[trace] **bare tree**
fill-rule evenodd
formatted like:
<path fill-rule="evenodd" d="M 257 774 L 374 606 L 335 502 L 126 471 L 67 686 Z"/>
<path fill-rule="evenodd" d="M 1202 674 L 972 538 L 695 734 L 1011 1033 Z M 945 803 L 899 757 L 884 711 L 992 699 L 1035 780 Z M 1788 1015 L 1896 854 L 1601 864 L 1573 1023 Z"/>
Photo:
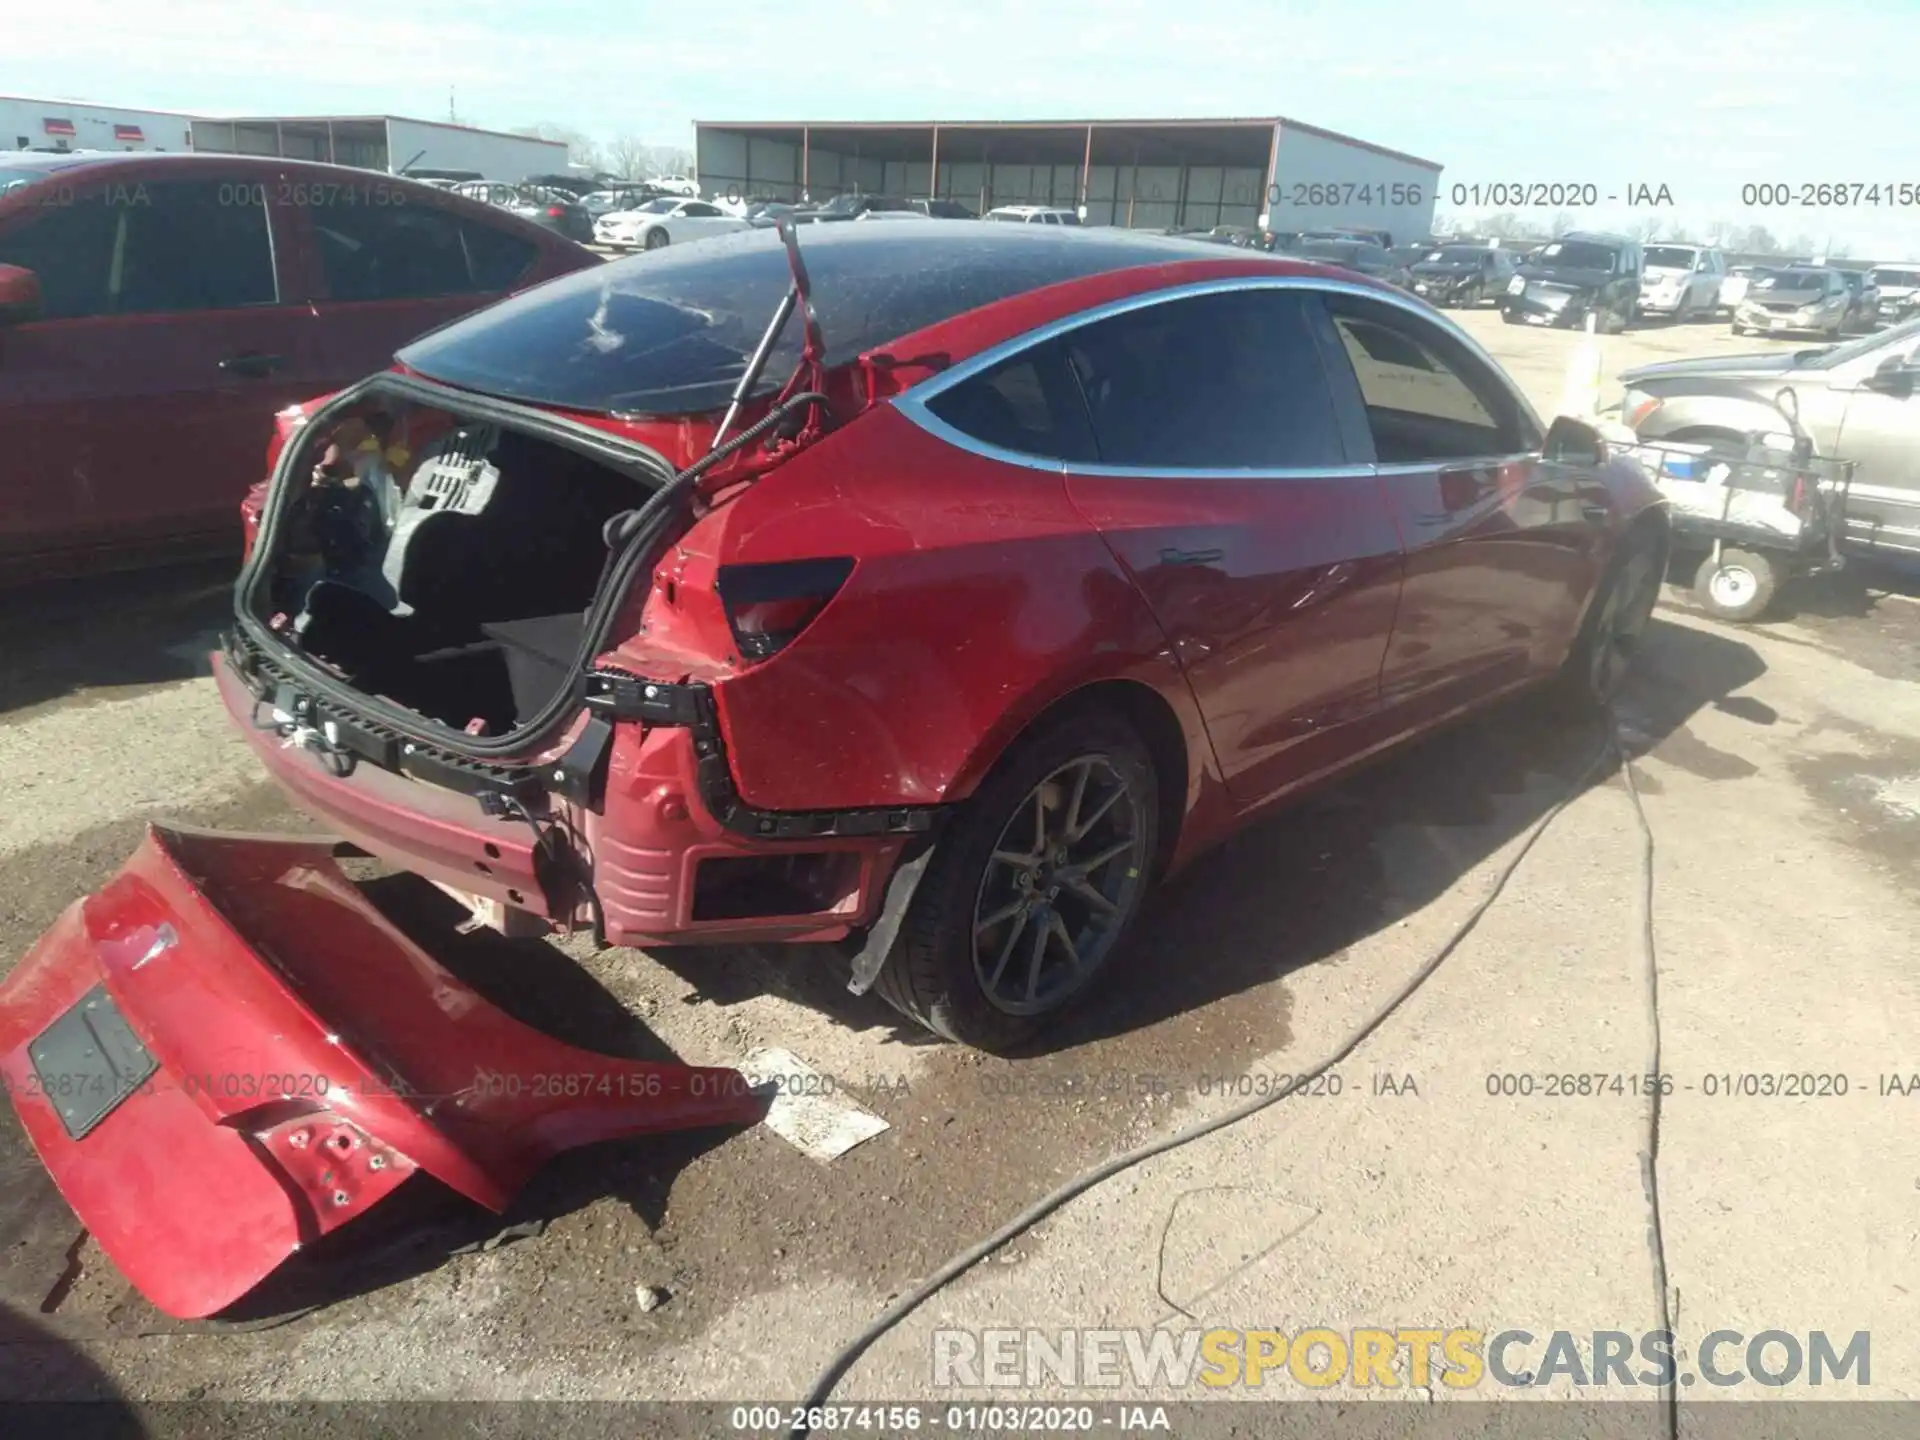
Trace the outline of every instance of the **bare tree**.
<path fill-rule="evenodd" d="M 609 142 L 605 154 L 608 168 L 624 179 L 635 180 L 645 178 L 649 169 L 648 146 L 637 137 L 629 133 L 622 133 Z"/>
<path fill-rule="evenodd" d="M 597 171 L 606 168 L 606 161 L 597 144 L 583 132 L 571 127 L 551 122 L 538 122 L 534 124 L 516 128 L 512 133 L 565 144 L 568 150 L 569 162 Z"/>
<path fill-rule="evenodd" d="M 685 146 L 652 144 L 641 147 L 647 164 L 653 174 L 660 176 L 691 177 L 695 167 L 694 155 Z"/>

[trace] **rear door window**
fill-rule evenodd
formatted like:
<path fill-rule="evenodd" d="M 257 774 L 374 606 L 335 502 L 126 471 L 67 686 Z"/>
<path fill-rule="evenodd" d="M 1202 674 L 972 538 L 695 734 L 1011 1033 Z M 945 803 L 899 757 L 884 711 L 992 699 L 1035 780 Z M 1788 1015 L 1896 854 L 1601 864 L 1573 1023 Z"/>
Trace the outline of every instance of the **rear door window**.
<path fill-rule="evenodd" d="M 334 300 L 357 301 L 392 300 L 499 291 L 510 288 L 538 256 L 538 246 L 528 239 L 425 204 L 334 206 L 314 209 L 312 224 L 328 295 Z"/>
<path fill-rule="evenodd" d="M 1436 326 L 1387 304 L 1339 293 L 1328 297 L 1328 308 L 1357 382 L 1379 464 L 1409 464 L 1514 455 L 1535 449 L 1539 438 L 1503 382 L 1478 358 Z"/>
<path fill-rule="evenodd" d="M 1325 367 L 1310 324 L 1308 307 L 1319 302 L 1309 293 L 1293 288 L 1217 292 L 1148 305 L 1077 329 L 1064 336 L 1069 357 L 1087 401 L 1102 464 L 1149 469 L 1315 469 L 1343 465 L 1347 460 Z"/>
<path fill-rule="evenodd" d="M 218 310 L 274 305 L 278 295 L 268 211 L 255 187 L 203 180 L 119 183 L 77 193 L 72 203 L 48 208 L 44 214 L 0 237 L 0 262 L 32 269 L 41 279 L 45 319 Z"/>

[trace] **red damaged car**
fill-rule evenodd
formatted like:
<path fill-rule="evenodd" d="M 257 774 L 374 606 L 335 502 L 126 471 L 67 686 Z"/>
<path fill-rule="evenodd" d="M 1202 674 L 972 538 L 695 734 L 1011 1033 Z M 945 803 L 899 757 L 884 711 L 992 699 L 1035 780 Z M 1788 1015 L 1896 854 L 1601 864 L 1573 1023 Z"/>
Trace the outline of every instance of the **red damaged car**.
<path fill-rule="evenodd" d="M 1064 233 L 960 224 L 733 236 L 564 278 L 420 340 L 391 372 L 328 399 L 286 435 L 219 676 L 229 707 L 270 769 L 304 806 L 363 847 L 465 895 L 498 923 L 587 926 L 615 945 L 848 940 L 855 979 L 944 1037 L 991 1049 L 1014 1045 L 1098 980 L 1151 882 L 1285 796 L 1494 697 L 1555 676 L 1609 694 L 1657 596 L 1667 532 L 1651 488 L 1581 425 L 1543 427 L 1495 362 L 1430 308 L 1340 271 L 1118 231 Z"/>
<path fill-rule="evenodd" d="M 1498 366 L 1437 312 L 1370 281 L 1317 265 L 1126 232 L 933 222 L 746 232 L 566 276 L 415 341 L 394 369 L 283 416 L 216 678 L 235 721 L 278 781 L 347 843 L 437 882 L 502 930 L 584 927 L 611 945 L 832 940 L 849 952 L 853 981 L 951 1040 L 1008 1048 L 1103 980 L 1150 883 L 1294 792 L 1516 688 L 1552 681 L 1590 702 L 1612 695 L 1656 600 L 1668 525 L 1643 474 L 1577 421 L 1543 427 Z M 0 1080 L 63 1194 L 131 1280 L 172 1315 L 212 1314 L 421 1169 L 494 1211 L 555 1151 L 625 1134 L 753 1122 L 765 1102 L 736 1072 L 596 1057 L 522 1027 L 455 979 L 349 881 L 330 841 L 155 831 L 107 888 L 74 904 L 0 985 Z"/>
<path fill-rule="evenodd" d="M 252 480 L 276 410 L 359 378 L 411 338 L 524 287 L 598 263 L 594 254 L 520 217 L 406 179 L 345 167 L 245 155 L 80 152 L 0 155 L 0 584 L 86 574 L 165 558 L 237 553 L 236 506 Z"/>

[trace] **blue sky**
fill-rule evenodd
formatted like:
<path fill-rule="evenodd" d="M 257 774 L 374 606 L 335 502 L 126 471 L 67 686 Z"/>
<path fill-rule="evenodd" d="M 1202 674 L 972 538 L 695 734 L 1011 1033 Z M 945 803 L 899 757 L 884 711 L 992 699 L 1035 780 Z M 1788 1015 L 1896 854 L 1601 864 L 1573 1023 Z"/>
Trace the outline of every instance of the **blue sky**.
<path fill-rule="evenodd" d="M 1829 234 L 1862 255 L 1920 255 L 1920 205 L 1750 211 L 1739 204 L 1743 182 L 1920 182 L 1920 3 L 1783 4 L 1770 0 L 1549 5 L 1473 0 L 1177 0 L 972 0 L 938 5 L 891 0 L 663 5 L 642 0 L 278 0 L 175 0 L 148 8 L 95 0 L 15 4 L 0 42 L 0 94 L 48 95 L 205 112 L 446 114 L 450 84 L 463 120 L 498 128 L 551 120 L 604 139 L 625 131 L 652 142 L 686 142 L 696 119 L 929 119 L 1282 114 L 1442 161 L 1444 182 L 1596 182 L 1605 195 L 1639 182 L 1670 187 L 1681 223 L 1764 223 L 1781 236 Z M 1604 209 L 1578 218 L 1597 225 L 1630 218 Z"/>

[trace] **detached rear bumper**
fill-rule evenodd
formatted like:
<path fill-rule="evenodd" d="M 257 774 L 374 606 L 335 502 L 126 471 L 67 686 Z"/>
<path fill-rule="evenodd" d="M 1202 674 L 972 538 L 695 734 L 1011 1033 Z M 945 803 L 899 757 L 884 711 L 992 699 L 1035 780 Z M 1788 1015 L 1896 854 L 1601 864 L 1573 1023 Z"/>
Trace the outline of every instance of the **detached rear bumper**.
<path fill-rule="evenodd" d="M 495 1009 L 405 937 L 340 874 L 329 841 L 153 829 L 115 880 L 66 912 L 0 986 L 0 1074 L 29 1139 L 76 1213 L 130 1280 L 167 1314 L 198 1318 L 230 1306 L 295 1251 L 367 1211 L 418 1169 L 497 1213 L 549 1157 L 582 1144 L 645 1133 L 757 1122 L 765 1106 L 736 1071 L 617 1060 L 558 1043 Z"/>

